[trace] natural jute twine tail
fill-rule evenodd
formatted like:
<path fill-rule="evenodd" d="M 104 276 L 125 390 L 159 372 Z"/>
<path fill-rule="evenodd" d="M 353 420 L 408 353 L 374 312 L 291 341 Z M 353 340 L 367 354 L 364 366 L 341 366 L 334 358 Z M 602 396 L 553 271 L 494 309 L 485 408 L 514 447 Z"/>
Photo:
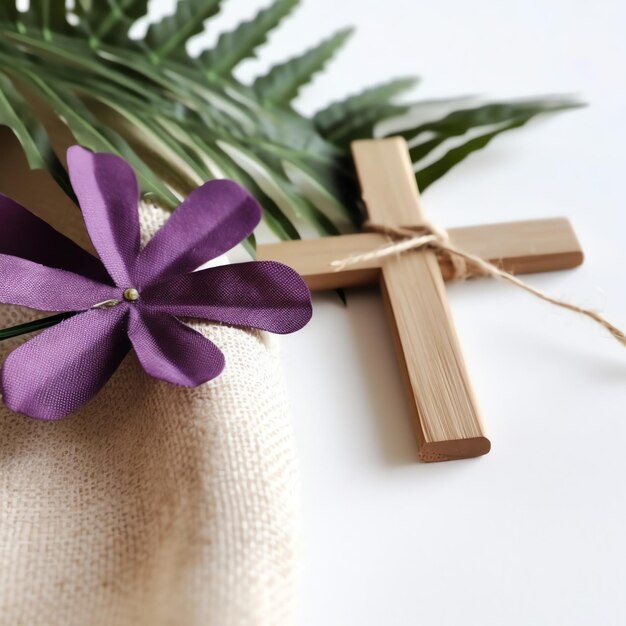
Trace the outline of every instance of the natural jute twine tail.
<path fill-rule="evenodd" d="M 626 334 L 607 320 L 604 316 L 593 310 L 553 297 L 521 280 L 512 274 L 477 256 L 453 246 L 446 231 L 430 223 L 417 229 L 384 226 L 367 222 L 363 228 L 368 231 L 381 233 L 390 237 L 390 243 L 368 253 L 352 255 L 344 259 L 334 261 L 330 264 L 338 271 L 350 266 L 396 254 L 402 254 L 410 251 L 428 248 L 448 256 L 453 266 L 455 280 L 462 280 L 468 277 L 467 264 L 474 266 L 480 274 L 509 282 L 544 301 L 587 317 L 593 320 L 607 330 L 618 341 L 626 347 Z"/>

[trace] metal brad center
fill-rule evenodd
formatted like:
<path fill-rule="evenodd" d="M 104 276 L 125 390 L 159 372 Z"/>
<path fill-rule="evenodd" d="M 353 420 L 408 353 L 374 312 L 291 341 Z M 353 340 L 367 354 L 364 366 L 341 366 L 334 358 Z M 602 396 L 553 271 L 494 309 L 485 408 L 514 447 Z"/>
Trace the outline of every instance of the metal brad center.
<path fill-rule="evenodd" d="M 137 289 L 133 288 L 128 288 L 123 291 L 123 296 L 126 301 L 133 302 L 138 300 L 140 296 L 140 295 Z"/>

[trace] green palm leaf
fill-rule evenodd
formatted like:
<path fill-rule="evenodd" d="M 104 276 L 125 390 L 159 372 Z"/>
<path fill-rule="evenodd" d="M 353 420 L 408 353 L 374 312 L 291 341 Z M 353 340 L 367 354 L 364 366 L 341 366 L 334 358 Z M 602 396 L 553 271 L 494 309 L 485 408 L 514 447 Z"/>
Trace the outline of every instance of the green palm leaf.
<path fill-rule="evenodd" d="M 207 77 L 212 78 L 220 76 L 228 76 L 237 65 L 243 60 L 254 55 L 255 49 L 266 41 L 268 33 L 278 25 L 297 5 L 300 0 L 276 0 L 273 4 L 258 13 L 252 20 L 242 23 L 232 31 L 224 33 L 220 36 L 216 45 L 213 49 L 204 51 L 198 58 L 201 65 L 205 70 Z"/>
<path fill-rule="evenodd" d="M 92 48 L 97 48 L 104 43 L 129 43 L 128 35 L 130 28 L 135 21 L 146 14 L 147 10 L 148 0 L 78 0 L 76 8 L 76 14 L 89 36 L 89 42 Z"/>
<path fill-rule="evenodd" d="M 30 167 L 34 169 L 48 170 L 65 192 L 73 198 L 73 194 L 67 174 L 53 151 L 48 135 L 44 127 L 31 111 L 29 106 L 21 94 L 17 91 L 8 77 L 0 73 L 0 126 L 4 125 L 10 128 L 20 143 Z"/>
<path fill-rule="evenodd" d="M 123 138 L 115 131 L 105 126 L 92 115 L 78 97 L 59 90 L 56 86 L 29 70 L 23 68 L 20 75 L 40 96 L 46 100 L 72 133 L 78 143 L 94 151 L 117 152 L 129 161 L 136 171 L 142 187 L 146 192 L 155 194 L 165 202 L 167 206 L 175 207 L 179 200 L 163 182 L 137 155 Z"/>
<path fill-rule="evenodd" d="M 560 111 L 577 107 L 579 104 L 562 98 L 547 98 L 500 103 L 485 104 L 475 107 L 455 111 L 440 119 L 423 123 L 414 128 L 405 130 L 397 134 L 404 136 L 407 140 L 412 141 L 421 134 L 428 132 L 449 137 L 463 134 L 470 129 L 482 126 L 504 123 L 516 118 L 543 113 Z"/>
<path fill-rule="evenodd" d="M 482 149 L 488 145 L 493 139 L 502 133 L 522 126 L 532 119 L 533 115 L 527 115 L 513 120 L 505 124 L 496 130 L 480 135 L 469 140 L 461 145 L 450 150 L 440 159 L 416 173 L 416 177 L 420 190 L 424 190 L 472 153 Z"/>
<path fill-rule="evenodd" d="M 20 143 L 31 168 L 36 169 L 46 169 L 48 156 L 52 151 L 47 135 L 43 127 L 33 115 L 23 97 L 15 88 L 10 80 L 4 75 L 0 73 L 0 125 L 8 126 L 13 132 Z"/>
<path fill-rule="evenodd" d="M 316 126 L 323 135 L 332 140 L 346 134 L 352 126 L 352 119 L 354 115 L 366 114 L 374 108 L 391 105 L 396 97 L 414 88 L 418 81 L 412 77 L 401 79 L 396 79 L 368 89 L 340 101 L 335 102 L 315 114 L 314 119 Z M 399 107 L 396 114 L 402 113 L 405 107 Z M 382 120 L 378 117 L 377 121 Z"/>
<path fill-rule="evenodd" d="M 50 109 L 78 142 L 94 150 L 115 152 L 128 159 L 136 170 L 143 191 L 164 207 L 173 207 L 191 188 L 210 178 L 231 177 L 247 187 L 265 207 L 265 223 L 278 238 L 294 239 L 312 232 L 327 235 L 355 228 L 362 219 L 358 186 L 348 146 L 353 139 L 384 135 L 384 127 L 398 129 L 408 140 L 422 190 L 502 132 L 521 127 L 541 112 L 555 112 L 577 105 L 568 97 L 470 106 L 465 102 L 431 103 L 399 104 L 396 99 L 414 87 L 414 78 L 392 80 L 331 104 L 312 117 L 301 115 L 292 104 L 300 89 L 311 81 L 346 41 L 351 30 L 340 31 L 315 47 L 276 66 L 249 86 L 235 78 L 236 67 L 266 41 L 269 32 L 297 5 L 297 0 L 276 0 L 250 20 L 219 37 L 216 46 L 191 60 L 186 51 L 188 40 L 203 30 L 206 21 L 219 12 L 220 0 L 178 0 L 175 13 L 150 26 L 144 39 L 134 40 L 128 36 L 136 20 L 146 15 L 148 0 L 75 0 L 75 9 L 68 11 L 63 0 L 31 0 L 27 13 L 17 12 L 15 0 L 0 2 L 0 124 L 9 127 L 20 142 L 31 167 L 48 169 L 70 194 L 67 177 L 52 149 L 39 106 L 32 106 L 31 98 Z M 253 237 L 245 245 L 253 251 Z M 409 120 L 420 113 L 421 121 Z"/>
<path fill-rule="evenodd" d="M 186 42 L 193 36 L 201 32 L 207 19 L 219 12 L 221 0 L 179 0 L 174 14 L 163 18 L 158 22 L 150 26 L 146 34 L 145 41 L 150 51 L 150 58 L 153 63 L 158 63 L 168 57 L 187 59 Z"/>
<path fill-rule="evenodd" d="M 65 4 L 57 0 L 30 0 L 30 5 L 28 13 L 20 13 L 18 17 L 19 22 L 23 28 L 40 32 L 42 38 L 46 41 L 52 41 L 59 33 L 66 33 L 72 29 L 66 19 L 66 13 Z M 14 3 L 9 0 L 10 5 Z"/>
<path fill-rule="evenodd" d="M 262 102 L 276 104 L 287 104 L 295 98 L 302 87 L 310 82 L 315 73 L 319 72 L 325 65 L 345 43 L 352 33 L 352 29 L 345 29 L 338 32 L 318 45 L 299 56 L 295 57 L 284 63 L 274 66 L 267 74 L 257 78 L 254 84 L 254 88 Z"/>

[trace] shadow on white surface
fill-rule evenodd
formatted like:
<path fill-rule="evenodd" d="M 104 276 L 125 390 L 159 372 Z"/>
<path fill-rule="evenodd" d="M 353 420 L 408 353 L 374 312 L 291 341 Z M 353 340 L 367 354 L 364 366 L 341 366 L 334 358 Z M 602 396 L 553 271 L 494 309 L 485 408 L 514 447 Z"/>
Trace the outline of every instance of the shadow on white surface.
<path fill-rule="evenodd" d="M 371 408 L 367 415 L 373 421 L 374 435 L 380 444 L 381 457 L 385 463 L 393 465 L 416 464 L 418 451 L 413 426 L 407 418 L 411 413 L 406 389 L 402 378 L 398 360 L 394 347 L 391 331 L 378 287 L 365 289 L 354 289 L 347 292 L 348 305 L 345 311 L 358 353 L 357 357 L 361 366 L 367 395 L 366 399 Z"/>

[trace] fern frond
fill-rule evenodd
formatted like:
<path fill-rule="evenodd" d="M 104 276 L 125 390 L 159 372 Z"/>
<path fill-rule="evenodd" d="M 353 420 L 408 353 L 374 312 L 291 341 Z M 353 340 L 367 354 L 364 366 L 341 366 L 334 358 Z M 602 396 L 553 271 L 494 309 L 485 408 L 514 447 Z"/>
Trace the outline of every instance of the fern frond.
<path fill-rule="evenodd" d="M 163 18 L 149 27 L 145 37 L 145 42 L 150 52 L 150 58 L 156 65 L 166 58 L 187 59 L 186 44 L 189 39 L 202 31 L 206 20 L 219 12 L 221 0 L 178 0 L 174 14 Z"/>
<path fill-rule="evenodd" d="M 352 29 L 344 29 L 302 54 L 274 67 L 265 75 L 258 77 L 254 83 L 254 88 L 261 101 L 267 104 L 288 104 L 297 96 L 300 89 L 311 81 L 312 77 L 323 68 L 326 64 L 346 42 L 352 33 Z"/>
<path fill-rule="evenodd" d="M 204 51 L 198 58 L 199 62 L 206 72 L 207 77 L 212 78 L 220 76 L 228 76 L 241 61 L 254 55 L 256 48 L 265 42 L 270 31 L 276 27 L 298 4 L 300 0 L 276 0 L 273 4 L 258 13 L 253 19 L 242 23 L 232 31 L 224 33 L 220 36 L 216 45 L 213 49 Z"/>

